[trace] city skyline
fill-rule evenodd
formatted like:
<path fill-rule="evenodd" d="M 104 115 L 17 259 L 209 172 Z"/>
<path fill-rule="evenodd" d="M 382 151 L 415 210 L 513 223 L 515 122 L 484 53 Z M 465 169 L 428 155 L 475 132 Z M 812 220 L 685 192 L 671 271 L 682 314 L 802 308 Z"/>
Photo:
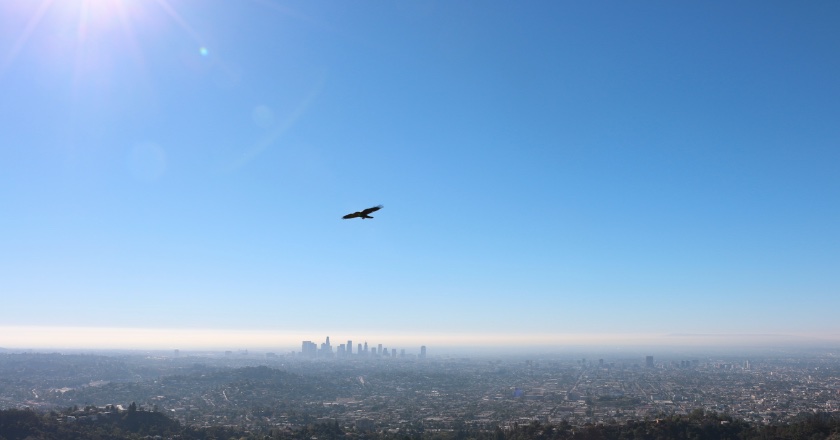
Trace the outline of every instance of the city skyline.
<path fill-rule="evenodd" d="M 434 352 L 449 355 L 459 353 L 486 354 L 494 355 L 503 353 L 534 354 L 549 352 L 566 352 L 612 350 L 653 350 L 658 353 L 685 350 L 738 350 L 742 352 L 762 351 L 775 348 L 782 349 L 812 348 L 817 349 L 837 347 L 839 341 L 823 335 L 741 334 L 608 334 L 552 333 L 548 334 L 470 333 L 459 334 L 426 332 L 418 333 L 393 332 L 389 334 L 367 334 L 365 338 L 356 336 L 350 339 L 363 344 L 375 341 L 391 348 L 421 351 L 420 347 L 432 345 Z M 317 341 L 316 332 L 284 332 L 272 331 L 168 328 L 169 329 L 78 327 L 0 327 L 0 348 L 13 350 L 82 350 L 86 349 L 153 350 L 194 350 L 198 351 L 259 350 L 284 353 L 299 352 L 301 341 Z M 348 334 L 348 331 L 336 331 L 332 334 Z M 323 344 L 313 342 L 317 349 Z M 335 338 L 342 341 L 347 338 Z"/>
<path fill-rule="evenodd" d="M 834 55 L 840 40 L 840 4 L 834 2 L 644 3 L 414 1 L 394 2 L 223 1 L 41 0 L 0 4 L 0 348 L 234 348 L 290 346 L 320 336 L 430 347 L 564 347 L 840 344 L 840 202 L 840 60 Z M 382 204 L 372 219 L 341 220 L 347 213 Z"/>

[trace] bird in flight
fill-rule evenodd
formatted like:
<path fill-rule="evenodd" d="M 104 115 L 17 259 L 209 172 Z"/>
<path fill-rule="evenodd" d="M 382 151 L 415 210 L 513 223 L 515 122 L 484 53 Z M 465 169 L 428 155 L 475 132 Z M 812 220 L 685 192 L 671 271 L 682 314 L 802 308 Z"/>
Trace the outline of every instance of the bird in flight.
<path fill-rule="evenodd" d="M 342 217 L 343 219 L 362 218 L 362 219 L 373 218 L 369 214 L 379 210 L 384 206 L 380 205 L 365 209 L 364 210 L 348 214 Z"/>

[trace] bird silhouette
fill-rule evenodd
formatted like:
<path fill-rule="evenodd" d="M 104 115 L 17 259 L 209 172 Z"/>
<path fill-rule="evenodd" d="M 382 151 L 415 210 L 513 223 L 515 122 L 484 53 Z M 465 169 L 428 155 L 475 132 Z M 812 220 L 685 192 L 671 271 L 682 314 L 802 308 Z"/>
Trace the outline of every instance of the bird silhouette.
<path fill-rule="evenodd" d="M 377 211 L 383 207 L 382 204 L 374 207 L 369 208 L 349 214 L 342 217 L 343 219 L 362 218 L 362 219 L 375 218 L 368 215 L 371 213 Z"/>

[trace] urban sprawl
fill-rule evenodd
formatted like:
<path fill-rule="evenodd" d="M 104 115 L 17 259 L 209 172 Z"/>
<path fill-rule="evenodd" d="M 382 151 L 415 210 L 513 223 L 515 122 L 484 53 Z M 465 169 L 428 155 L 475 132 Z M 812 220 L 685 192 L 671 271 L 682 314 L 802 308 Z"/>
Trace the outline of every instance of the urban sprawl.
<path fill-rule="evenodd" d="M 524 356 L 505 355 L 470 357 L 435 355 L 425 347 L 408 350 L 348 342 L 332 347 L 328 339 L 320 345 L 304 340 L 299 351 L 279 353 L 232 351 L 221 353 L 178 352 L 130 353 L 64 353 L 0 352 L 0 409 L 27 408 L 42 410 L 76 408 L 75 418 L 92 417 L 136 403 L 140 409 L 160 411 L 188 426 L 230 426 L 251 429 L 302 426 L 309 423 L 328 422 L 356 431 L 413 429 L 446 430 L 468 427 L 479 429 L 510 426 L 537 421 L 551 423 L 565 421 L 574 425 L 630 421 L 698 411 L 717 412 L 759 424 L 780 423 L 804 413 L 840 411 L 840 358 L 836 351 L 785 352 L 745 355 L 624 354 L 581 356 L 565 353 Z"/>

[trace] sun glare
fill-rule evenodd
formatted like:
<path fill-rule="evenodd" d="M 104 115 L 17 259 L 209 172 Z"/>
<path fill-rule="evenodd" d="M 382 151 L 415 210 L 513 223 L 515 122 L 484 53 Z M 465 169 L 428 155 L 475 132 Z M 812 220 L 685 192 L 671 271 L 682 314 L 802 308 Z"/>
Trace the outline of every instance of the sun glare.
<path fill-rule="evenodd" d="M 5 53 L 0 52 L 0 76 L 24 54 L 36 54 L 39 61 L 60 69 L 66 66 L 73 66 L 73 76 L 76 80 L 90 72 L 104 69 L 117 62 L 123 54 L 128 54 L 144 70 L 144 40 L 157 35 L 165 35 L 165 28 L 172 28 L 184 38 L 190 39 L 199 49 L 199 56 L 208 56 L 208 51 L 198 34 L 182 16 L 170 0 L 141 1 L 133 0 L 42 0 L 38 2 L 23 2 L 18 6 L 4 6 L 1 12 L 14 15 L 16 22 L 24 23 L 11 46 L 0 47 Z"/>

